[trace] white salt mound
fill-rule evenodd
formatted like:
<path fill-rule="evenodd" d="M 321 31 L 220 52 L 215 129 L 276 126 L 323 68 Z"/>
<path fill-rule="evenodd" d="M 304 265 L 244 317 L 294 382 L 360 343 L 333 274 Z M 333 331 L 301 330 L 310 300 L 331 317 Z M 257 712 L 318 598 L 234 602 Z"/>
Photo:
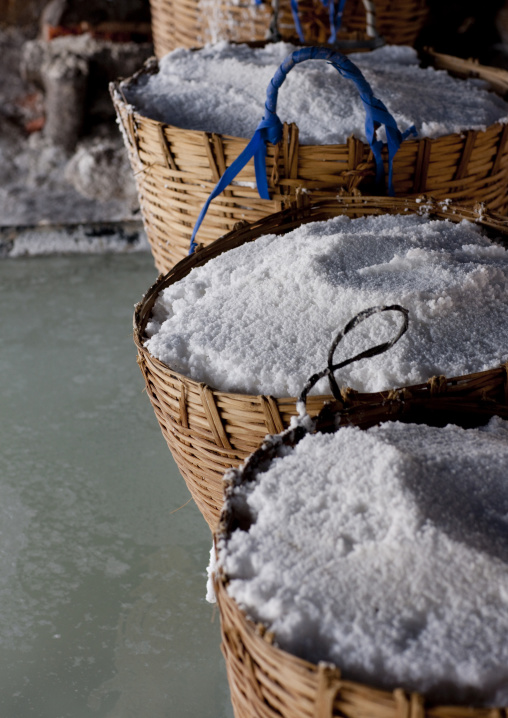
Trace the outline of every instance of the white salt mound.
<path fill-rule="evenodd" d="M 122 86 L 127 101 L 141 114 L 181 128 L 208 131 L 240 137 L 251 137 L 263 115 L 267 88 L 278 66 L 296 47 L 285 42 L 254 49 L 244 45 L 232 45 L 222 42 L 196 51 L 177 49 L 160 60 L 158 74 L 143 77 L 135 83 L 124 82 Z M 386 46 L 371 52 L 348 55 L 371 85 L 374 95 L 383 101 L 403 132 L 414 123 L 420 137 L 436 137 L 469 129 L 481 130 L 498 121 L 508 123 L 508 106 L 500 97 L 486 90 L 483 81 L 454 79 L 446 71 L 420 68 L 415 50 L 404 46 Z M 280 90 L 277 111 L 282 121 L 296 122 L 300 132 L 300 141 L 307 144 L 343 144 L 351 134 L 365 141 L 365 111 L 354 83 L 341 77 L 335 69 L 323 61 L 311 60 L 298 65 L 290 71 Z"/>
<path fill-rule="evenodd" d="M 508 462 L 508 423 L 495 417 L 486 428 L 467 430 L 451 425 L 443 429 L 390 422 L 366 431 L 348 426 L 331 435 L 307 435 L 293 451 L 277 459 L 250 485 L 237 488 L 234 500 L 245 500 L 255 520 L 247 531 L 235 530 L 229 540 L 219 540 L 219 563 L 229 578 L 228 592 L 254 621 L 261 621 L 274 633 L 278 646 L 311 662 L 331 661 L 342 669 L 344 677 L 382 687 L 422 691 L 435 701 L 506 705 L 508 701 L 508 486 L 505 470 Z"/>
<path fill-rule="evenodd" d="M 371 306 L 397 304 L 409 309 L 409 330 L 395 346 L 382 355 L 354 363 L 337 373 L 338 385 L 348 385 L 360 391 L 376 391 L 422 382 L 439 373 L 451 376 L 493 368 L 508 358 L 508 251 L 492 242 L 474 224 L 438 221 L 414 215 L 386 216 L 352 219 L 345 217 L 304 225 L 283 236 L 267 235 L 215 258 L 160 293 L 147 329 L 146 346 L 151 354 L 183 374 L 223 391 L 298 397 L 308 377 L 326 367 L 328 351 L 334 337 L 355 314 Z M 334 356 L 337 362 L 394 337 L 401 324 L 400 314 L 392 312 L 373 316 L 345 337 Z M 314 393 L 330 393 L 326 379 L 315 386 Z"/>

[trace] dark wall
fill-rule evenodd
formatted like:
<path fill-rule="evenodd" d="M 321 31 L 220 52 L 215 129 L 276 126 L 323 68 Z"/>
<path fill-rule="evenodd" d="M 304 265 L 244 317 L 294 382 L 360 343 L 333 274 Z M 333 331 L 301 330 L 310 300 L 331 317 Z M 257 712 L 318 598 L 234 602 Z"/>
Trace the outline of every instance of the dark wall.
<path fill-rule="evenodd" d="M 428 5 L 430 9 L 429 19 L 417 42 L 418 47 L 428 46 L 433 48 L 437 51 L 465 58 L 475 58 L 488 63 L 494 46 L 502 41 L 496 22 L 499 12 L 506 4 L 505 0 L 484 0 L 480 3 L 476 0 L 428 0 Z"/>

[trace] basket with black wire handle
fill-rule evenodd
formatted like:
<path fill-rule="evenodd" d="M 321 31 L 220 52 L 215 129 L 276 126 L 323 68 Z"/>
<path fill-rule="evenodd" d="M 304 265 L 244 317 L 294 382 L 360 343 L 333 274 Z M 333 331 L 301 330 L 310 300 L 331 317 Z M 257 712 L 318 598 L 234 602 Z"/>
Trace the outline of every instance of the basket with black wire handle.
<path fill-rule="evenodd" d="M 327 367 L 309 379 L 299 399 L 300 417 L 293 427 L 266 439 L 262 446 L 247 458 L 243 465 L 229 471 L 225 476 L 226 498 L 214 539 L 220 558 L 233 534 L 247 532 L 258 519 L 246 502 L 248 484 L 255 485 L 260 475 L 264 475 L 274 462 L 285 460 L 302 440 L 310 435 L 346 431 L 348 427 L 368 428 L 381 423 L 395 421 L 439 427 L 452 423 L 468 429 L 485 425 L 494 415 L 508 420 L 508 405 L 500 392 L 495 400 L 485 400 L 478 391 L 469 396 L 437 395 L 420 387 L 414 391 L 400 390 L 384 401 L 344 409 L 334 372 L 349 363 L 387 351 L 407 329 L 407 310 L 398 305 L 369 307 L 352 319 L 333 341 Z M 339 665 L 328 662 L 311 662 L 286 650 L 277 643 L 277 638 L 263 622 L 248 617 L 246 611 L 228 591 L 229 577 L 223 563 L 214 569 L 213 582 L 221 617 L 222 649 L 225 658 L 235 718 L 365 718 L 399 718 L 404 715 L 414 718 L 486 718 L 499 715 L 506 710 L 468 705 L 442 705 L 418 692 L 409 692 L 399 687 L 389 690 L 343 676 Z M 392 340 L 338 364 L 333 365 L 333 352 L 340 340 L 366 318 L 386 311 L 402 313 L 402 322 L 399 332 Z M 305 407 L 309 390 L 323 376 L 328 376 L 333 393 L 340 398 L 326 406 L 314 420 L 310 420 Z M 329 496 L 324 503 L 333 512 L 334 502 L 341 498 Z M 284 521 L 281 517 L 280 534 L 290 544 L 292 533 L 286 538 Z M 268 501 L 273 494 L 265 491 L 263 500 Z M 297 503 L 298 509 L 305 513 L 305 503 Z M 307 530 L 314 525 L 310 519 L 304 523 Z M 250 578 L 256 569 L 251 566 L 247 572 Z M 305 642 L 296 642 L 302 652 Z M 244 570 L 239 570 L 240 577 L 245 581 Z M 257 531 L 255 543 L 261 540 Z M 258 567 L 258 560 L 252 565 Z"/>
<path fill-rule="evenodd" d="M 147 324 L 151 317 L 153 307 L 160 293 L 212 258 L 266 234 L 284 234 L 303 224 L 344 215 L 352 218 L 388 214 L 428 213 L 430 218 L 447 219 L 455 224 L 468 219 L 486 230 L 492 229 L 499 238 L 508 237 L 508 222 L 505 218 L 459 206 L 390 198 L 358 198 L 339 201 L 322 202 L 302 209 L 292 208 L 232 232 L 183 260 L 153 285 L 136 308 L 134 319 L 134 339 L 138 353 L 138 362 L 145 380 L 147 393 L 168 446 L 193 497 L 212 530 L 216 527 L 223 500 L 223 475 L 226 470 L 239 464 L 260 445 L 267 434 L 274 434 L 286 429 L 297 412 L 297 397 L 240 394 L 219 390 L 185 375 L 151 355 L 145 346 Z M 395 396 L 404 397 L 406 410 L 416 398 L 436 398 L 452 402 L 470 397 L 486 401 L 507 402 L 507 383 L 506 364 L 485 372 L 450 378 L 438 375 L 422 385 L 401 388 L 394 394 L 390 392 L 364 393 L 341 386 L 338 400 L 342 407 L 367 412 L 370 404 L 375 415 L 381 403 L 385 404 Z M 314 418 L 333 397 L 332 393 L 325 395 L 310 395 L 307 400 L 308 412 Z M 399 411 L 401 403 L 398 399 L 394 406 Z"/>

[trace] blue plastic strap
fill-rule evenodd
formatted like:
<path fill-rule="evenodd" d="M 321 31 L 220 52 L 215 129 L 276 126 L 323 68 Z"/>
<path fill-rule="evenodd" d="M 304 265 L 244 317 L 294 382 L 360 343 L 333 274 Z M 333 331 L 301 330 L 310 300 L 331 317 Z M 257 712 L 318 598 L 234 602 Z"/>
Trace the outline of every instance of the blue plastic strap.
<path fill-rule="evenodd" d="M 330 24 L 331 32 L 329 42 L 332 44 L 336 42 L 338 32 L 339 32 L 342 22 L 343 13 L 346 0 L 340 0 L 337 9 L 333 12 L 334 8 L 331 7 L 335 3 L 331 0 L 330 11 Z"/>
<path fill-rule="evenodd" d="M 336 39 L 335 14 L 335 0 L 326 0 L 326 2 L 323 0 L 322 1 L 324 8 L 328 7 L 329 14 L 330 34 L 328 42 L 331 44 L 335 43 Z"/>
<path fill-rule="evenodd" d="M 340 28 L 342 21 L 343 12 L 346 0 L 338 0 L 339 3 L 336 10 L 336 0 L 321 0 L 323 7 L 329 11 L 330 33 L 328 42 L 331 44 L 335 43 L 337 38 L 337 34 Z M 305 42 L 305 38 L 299 15 L 298 4 L 298 0 L 291 0 L 291 9 L 295 26 L 299 39 L 302 43 Z"/>
<path fill-rule="evenodd" d="M 277 116 L 272 114 L 260 122 L 251 140 L 242 152 L 226 170 L 218 182 L 201 210 L 194 227 L 191 239 L 189 254 L 194 253 L 196 246 L 195 237 L 212 200 L 220 194 L 234 179 L 250 160 L 254 158 L 256 181 L 259 196 L 263 199 L 270 199 L 266 174 L 266 168 L 265 157 L 267 140 L 276 145 L 280 140 L 282 135 L 282 124 Z"/>
<path fill-rule="evenodd" d="M 267 99 L 265 105 L 265 109 L 267 113 L 275 114 L 277 101 L 278 91 L 288 73 L 294 65 L 307 60 L 316 59 L 328 61 L 344 77 L 351 80 L 356 84 L 366 112 L 365 131 L 367 140 L 372 149 L 376 165 L 376 182 L 381 184 L 384 174 L 384 169 L 381 152 L 384 144 L 375 137 L 376 130 L 382 125 L 386 127 L 387 142 L 389 158 L 389 179 L 388 190 L 390 195 L 394 195 L 392 179 L 392 161 L 402 141 L 410 134 L 416 135 L 416 130 L 413 125 L 403 134 L 399 131 L 395 120 L 389 112 L 382 101 L 375 97 L 371 87 L 359 69 L 350 59 L 338 52 L 327 48 L 309 47 L 295 51 L 286 58 L 276 72 L 267 90 Z"/>
<path fill-rule="evenodd" d="M 402 134 L 398 129 L 396 122 L 380 99 L 375 97 L 369 84 L 359 69 L 347 57 L 336 51 L 321 47 L 307 47 L 295 51 L 285 58 L 270 82 L 267 90 L 264 115 L 248 145 L 224 173 L 208 198 L 200 213 L 193 230 L 189 254 L 196 249 L 195 237 L 212 200 L 230 184 L 251 158 L 254 158 L 255 173 L 258 192 L 262 199 L 270 199 L 266 174 L 266 143 L 278 144 L 282 136 L 282 124 L 276 113 L 278 91 L 290 70 L 297 64 L 304 61 L 314 59 L 327 61 L 344 77 L 351 80 L 356 84 L 366 112 L 365 127 L 366 137 L 374 156 L 376 167 L 376 183 L 382 183 L 384 176 L 384 168 L 382 156 L 383 143 L 376 139 L 376 130 L 384 124 L 386 131 L 389 163 L 388 186 L 388 194 L 393 195 L 392 169 L 393 159 L 402 141 L 410 134 L 416 135 L 416 129 L 412 126 Z"/>
<path fill-rule="evenodd" d="M 300 20 L 298 9 L 298 0 L 291 0 L 291 10 L 295 26 L 300 42 L 304 43 L 305 39 L 303 31 Z"/>

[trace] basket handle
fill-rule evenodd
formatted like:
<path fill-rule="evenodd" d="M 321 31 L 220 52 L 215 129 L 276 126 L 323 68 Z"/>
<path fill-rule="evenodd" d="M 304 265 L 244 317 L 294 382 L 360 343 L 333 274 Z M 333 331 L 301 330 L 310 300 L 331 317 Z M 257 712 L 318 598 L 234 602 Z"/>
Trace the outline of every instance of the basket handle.
<path fill-rule="evenodd" d="M 384 305 L 371 307 L 360 312 L 347 323 L 343 330 L 337 334 L 329 350 L 327 368 L 311 376 L 306 383 L 297 402 L 305 408 L 308 393 L 321 378 L 328 376 L 331 391 L 335 399 L 341 400 L 340 390 L 334 375 L 335 371 L 361 359 L 376 356 L 388 350 L 401 338 L 408 328 L 409 318 L 408 310 L 399 305 Z M 403 317 L 403 323 L 396 336 L 389 341 L 370 348 L 356 355 L 337 364 L 333 364 L 333 357 L 337 347 L 343 337 L 366 319 L 375 314 L 388 311 L 399 311 Z"/>
<path fill-rule="evenodd" d="M 324 60 L 333 66 L 344 78 L 352 80 L 357 87 L 366 112 L 365 127 L 366 136 L 374 156 L 376 167 L 376 182 L 380 183 L 384 176 L 384 167 L 382 157 L 383 142 L 375 138 L 376 130 L 383 124 L 386 129 L 389 163 L 388 188 L 389 194 L 393 195 L 392 169 L 393 159 L 402 141 L 410 134 L 416 135 L 414 124 L 403 133 L 399 131 L 395 120 L 382 102 L 374 96 L 372 89 L 357 66 L 343 54 L 325 47 L 306 47 L 295 51 L 286 57 L 276 72 L 267 89 L 264 115 L 249 143 L 220 178 L 200 212 L 192 233 L 189 254 L 192 254 L 196 247 L 195 237 L 211 202 L 218 195 L 230 184 L 252 157 L 254 159 L 256 182 L 259 195 L 262 199 L 270 199 L 266 174 L 266 143 L 278 144 L 282 136 L 282 124 L 276 112 L 278 92 L 288 73 L 295 65 L 308 60 Z"/>

